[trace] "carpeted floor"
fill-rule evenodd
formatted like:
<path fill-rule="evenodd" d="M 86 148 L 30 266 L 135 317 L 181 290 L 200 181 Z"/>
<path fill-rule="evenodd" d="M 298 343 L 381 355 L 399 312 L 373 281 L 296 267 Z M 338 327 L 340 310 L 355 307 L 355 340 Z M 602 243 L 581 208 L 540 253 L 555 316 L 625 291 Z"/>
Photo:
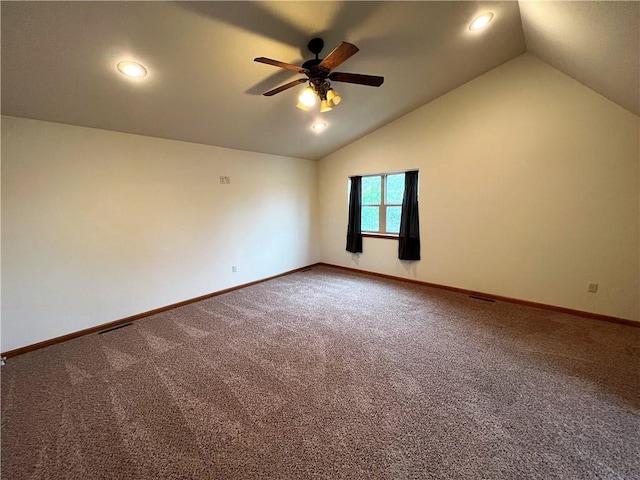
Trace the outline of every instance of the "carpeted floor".
<path fill-rule="evenodd" d="M 10 359 L 2 371 L 1 479 L 547 479 L 640 479 L 640 329 L 504 303 L 486 303 L 460 294 L 316 266 L 310 271 L 289 275 L 138 321 L 128 327 L 100 335 L 95 334 Z"/>

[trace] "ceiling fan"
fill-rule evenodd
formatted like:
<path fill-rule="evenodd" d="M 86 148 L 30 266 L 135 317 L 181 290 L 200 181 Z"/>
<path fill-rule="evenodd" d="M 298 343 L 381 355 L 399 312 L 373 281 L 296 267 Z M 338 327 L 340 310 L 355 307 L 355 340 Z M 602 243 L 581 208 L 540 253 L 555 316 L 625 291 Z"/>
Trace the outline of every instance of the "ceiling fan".
<path fill-rule="evenodd" d="M 331 86 L 330 81 L 350 83 L 378 87 L 383 83 L 385 77 L 377 76 L 339 72 L 331 71 L 360 50 L 354 45 L 347 42 L 342 42 L 322 60 L 318 56 L 324 46 L 324 41 L 320 38 L 315 38 L 308 42 L 308 49 L 315 55 L 315 59 L 308 60 L 299 66 L 263 57 L 254 58 L 254 61 L 274 66 L 304 74 L 307 78 L 301 78 L 268 91 L 262 95 L 271 96 L 308 81 L 309 86 L 305 90 L 300 97 L 298 107 L 307 110 L 315 104 L 315 95 L 321 100 L 321 112 L 330 110 L 342 100 Z"/>

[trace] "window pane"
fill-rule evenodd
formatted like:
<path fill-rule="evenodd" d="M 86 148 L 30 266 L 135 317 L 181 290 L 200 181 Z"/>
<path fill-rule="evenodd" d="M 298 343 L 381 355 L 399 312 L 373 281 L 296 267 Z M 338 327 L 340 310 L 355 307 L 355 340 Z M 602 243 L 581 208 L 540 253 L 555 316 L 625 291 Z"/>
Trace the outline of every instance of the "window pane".
<path fill-rule="evenodd" d="M 362 204 L 381 204 L 381 176 L 375 176 L 373 177 L 362 177 Z"/>
<path fill-rule="evenodd" d="M 399 233 L 400 226 L 401 212 L 401 207 L 397 206 L 387 206 L 386 209 L 386 231 L 389 233 Z"/>
<path fill-rule="evenodd" d="M 386 203 L 391 204 L 402 204 L 405 178 L 405 173 L 399 174 L 387 175 L 386 192 Z"/>
<path fill-rule="evenodd" d="M 375 206 L 362 206 L 361 227 L 362 231 L 375 231 L 375 232 L 379 231 L 379 207 Z"/>

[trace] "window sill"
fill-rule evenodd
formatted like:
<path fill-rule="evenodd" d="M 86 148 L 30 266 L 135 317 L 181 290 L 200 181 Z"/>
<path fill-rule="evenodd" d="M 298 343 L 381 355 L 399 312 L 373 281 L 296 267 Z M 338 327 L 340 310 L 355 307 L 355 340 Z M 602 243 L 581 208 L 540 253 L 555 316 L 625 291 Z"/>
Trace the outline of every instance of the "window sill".
<path fill-rule="evenodd" d="M 392 234 L 371 233 L 370 233 L 361 233 L 362 237 L 373 238 L 387 239 L 396 240 L 399 238 L 398 235 Z"/>

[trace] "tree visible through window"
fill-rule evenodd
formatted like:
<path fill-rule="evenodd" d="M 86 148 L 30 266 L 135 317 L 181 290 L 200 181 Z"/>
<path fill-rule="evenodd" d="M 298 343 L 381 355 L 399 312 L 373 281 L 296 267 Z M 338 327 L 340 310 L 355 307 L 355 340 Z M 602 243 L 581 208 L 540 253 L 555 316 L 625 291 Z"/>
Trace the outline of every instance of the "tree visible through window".
<path fill-rule="evenodd" d="M 384 174 L 362 177 L 362 194 L 361 227 L 362 233 L 376 233 L 398 235 L 400 227 L 401 213 L 405 179 L 405 173 L 397 173 L 393 174 Z"/>

